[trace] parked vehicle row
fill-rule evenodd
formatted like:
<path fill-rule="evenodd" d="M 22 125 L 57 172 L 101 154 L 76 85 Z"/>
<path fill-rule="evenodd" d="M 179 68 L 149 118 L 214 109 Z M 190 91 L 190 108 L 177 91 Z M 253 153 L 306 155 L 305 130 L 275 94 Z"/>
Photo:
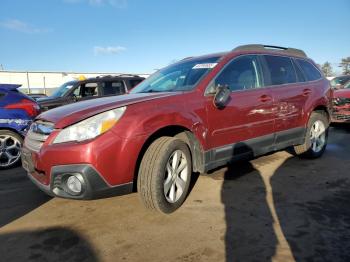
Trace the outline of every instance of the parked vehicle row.
<path fill-rule="evenodd" d="M 125 94 L 138 84 L 144 80 L 144 78 L 136 75 L 124 75 L 110 76 L 104 76 L 82 80 L 78 80 L 65 83 L 56 90 L 50 97 L 44 98 L 40 98 L 36 101 L 38 101 L 43 111 L 44 111 L 60 106 L 76 102 L 108 96 L 119 95 Z"/>
<path fill-rule="evenodd" d="M 165 213 L 174 212 L 185 201 L 193 172 L 205 173 L 209 170 L 238 159 L 254 157 L 291 146 L 299 156 L 311 158 L 321 157 L 326 147 L 332 97 L 330 85 L 313 61 L 301 50 L 274 46 L 249 45 L 236 48 L 229 52 L 187 58 L 158 71 L 131 90 L 128 95 L 106 97 L 72 104 L 52 109 L 39 115 L 27 133 L 22 151 L 22 163 L 32 181 L 48 195 L 74 199 L 91 199 L 132 192 L 136 187 L 144 206 Z"/>

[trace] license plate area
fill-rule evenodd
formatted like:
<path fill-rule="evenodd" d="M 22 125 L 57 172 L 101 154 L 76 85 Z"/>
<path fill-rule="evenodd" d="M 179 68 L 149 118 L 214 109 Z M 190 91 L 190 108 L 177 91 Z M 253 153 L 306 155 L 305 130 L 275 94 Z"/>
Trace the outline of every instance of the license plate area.
<path fill-rule="evenodd" d="M 22 165 L 25 170 L 30 173 L 34 173 L 35 171 L 34 162 L 33 164 L 32 154 L 29 150 L 23 149 L 22 150 L 21 158 L 22 160 Z"/>

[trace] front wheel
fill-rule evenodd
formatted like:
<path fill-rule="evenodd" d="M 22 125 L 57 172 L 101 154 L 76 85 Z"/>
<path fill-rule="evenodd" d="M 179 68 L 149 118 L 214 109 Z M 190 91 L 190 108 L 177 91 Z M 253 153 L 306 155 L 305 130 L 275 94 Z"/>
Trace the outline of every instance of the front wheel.
<path fill-rule="evenodd" d="M 188 193 L 191 179 L 192 170 L 191 153 L 186 143 L 179 139 L 171 137 L 161 137 L 153 142 L 146 151 L 141 162 L 138 175 L 137 187 L 141 200 L 146 207 L 147 208 L 157 210 L 163 213 L 171 213 L 181 206 L 185 200 Z"/>
<path fill-rule="evenodd" d="M 23 140 L 21 136 L 11 131 L 5 130 L 0 130 L 0 169 L 5 169 L 13 167 L 17 165 L 18 165 L 21 160 L 21 146 L 23 142 Z"/>
<path fill-rule="evenodd" d="M 305 143 L 294 147 L 296 154 L 302 157 L 311 158 L 317 158 L 321 156 L 324 152 L 326 148 L 328 139 L 328 134 L 329 122 L 327 118 L 324 113 L 320 112 L 313 112 L 310 117 L 307 130 L 306 132 Z"/>

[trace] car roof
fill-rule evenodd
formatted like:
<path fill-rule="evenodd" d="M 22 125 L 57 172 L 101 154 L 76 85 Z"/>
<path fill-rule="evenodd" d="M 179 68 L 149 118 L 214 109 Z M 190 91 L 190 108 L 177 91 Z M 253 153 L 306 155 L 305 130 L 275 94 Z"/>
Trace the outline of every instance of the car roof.
<path fill-rule="evenodd" d="M 143 80 L 146 78 L 136 75 L 122 74 L 120 75 L 109 75 L 93 77 L 82 80 L 71 81 L 72 84 L 79 83 L 100 82 L 112 80 L 131 80 L 135 79 L 139 80 Z"/>
<path fill-rule="evenodd" d="M 239 46 L 227 52 L 214 53 L 200 56 L 191 57 L 187 57 L 179 61 L 180 62 L 184 61 L 188 61 L 205 58 L 218 57 L 221 59 L 227 55 L 232 53 L 239 54 L 266 54 L 286 56 L 298 58 L 303 58 L 308 60 L 312 60 L 307 57 L 307 56 L 305 52 L 299 49 L 287 47 L 283 47 L 271 45 L 253 44 L 247 44 L 249 45 L 245 45 Z"/>
<path fill-rule="evenodd" d="M 4 90 L 5 91 L 15 91 L 20 87 L 22 86 L 19 84 L 0 84 L 0 89 Z"/>

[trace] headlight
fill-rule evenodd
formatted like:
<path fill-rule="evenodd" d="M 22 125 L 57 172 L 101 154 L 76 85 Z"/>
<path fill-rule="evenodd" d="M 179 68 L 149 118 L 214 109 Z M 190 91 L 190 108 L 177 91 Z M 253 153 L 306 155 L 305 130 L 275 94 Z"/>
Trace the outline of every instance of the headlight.
<path fill-rule="evenodd" d="M 58 134 L 53 143 L 62 143 L 72 141 L 82 141 L 94 138 L 97 136 L 102 134 L 112 128 L 122 116 L 126 109 L 126 106 L 104 112 L 84 120 L 66 128 L 65 128 Z"/>

